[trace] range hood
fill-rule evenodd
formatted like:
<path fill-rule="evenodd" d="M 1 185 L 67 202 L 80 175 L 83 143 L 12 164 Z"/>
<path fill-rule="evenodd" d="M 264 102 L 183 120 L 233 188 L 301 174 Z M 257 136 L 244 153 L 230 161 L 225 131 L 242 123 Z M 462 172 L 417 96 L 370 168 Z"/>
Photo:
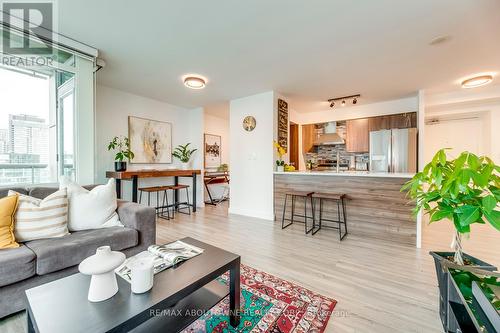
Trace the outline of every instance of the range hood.
<path fill-rule="evenodd" d="M 314 142 L 314 145 L 318 146 L 319 145 L 326 145 L 343 144 L 346 142 L 338 135 L 337 130 L 337 123 L 335 122 L 329 122 L 324 125 L 323 134 L 319 134 L 319 135 Z"/>

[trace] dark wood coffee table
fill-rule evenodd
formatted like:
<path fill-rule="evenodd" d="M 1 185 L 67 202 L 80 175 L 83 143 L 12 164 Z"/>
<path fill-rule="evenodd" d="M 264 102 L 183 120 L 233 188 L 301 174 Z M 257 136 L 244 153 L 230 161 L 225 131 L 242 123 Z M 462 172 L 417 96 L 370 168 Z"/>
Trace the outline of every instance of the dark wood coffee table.
<path fill-rule="evenodd" d="M 240 284 L 240 256 L 191 238 L 184 238 L 182 241 L 204 249 L 204 252 L 200 255 L 155 275 L 153 288 L 149 292 L 142 294 L 132 294 L 129 283 L 117 276 L 119 292 L 108 300 L 97 303 L 88 302 L 87 297 L 90 277 L 79 273 L 27 290 L 28 332 L 87 332 L 176 332 L 185 328 L 229 294 L 230 300 L 230 322 L 232 326 L 239 326 Z M 213 280 L 229 270 L 230 273 L 230 287 Z"/>

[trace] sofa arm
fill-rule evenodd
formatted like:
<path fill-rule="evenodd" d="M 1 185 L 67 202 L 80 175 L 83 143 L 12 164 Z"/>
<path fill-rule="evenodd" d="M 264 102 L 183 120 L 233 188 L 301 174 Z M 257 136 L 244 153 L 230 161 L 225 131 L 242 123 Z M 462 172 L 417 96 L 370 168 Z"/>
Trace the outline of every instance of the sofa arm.
<path fill-rule="evenodd" d="M 120 220 L 124 226 L 138 230 L 139 236 L 139 246 L 145 249 L 146 248 L 151 245 L 156 244 L 156 213 L 154 208 L 136 203 L 126 201 L 122 200 L 118 200 L 117 203 L 118 206 L 117 211 Z"/>

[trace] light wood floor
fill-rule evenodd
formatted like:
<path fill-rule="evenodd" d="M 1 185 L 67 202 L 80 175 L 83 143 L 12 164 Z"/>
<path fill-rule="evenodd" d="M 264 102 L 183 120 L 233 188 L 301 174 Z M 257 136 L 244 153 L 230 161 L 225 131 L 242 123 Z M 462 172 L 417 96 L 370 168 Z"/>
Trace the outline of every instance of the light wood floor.
<path fill-rule="evenodd" d="M 190 216 L 178 215 L 174 221 L 158 220 L 158 242 L 162 243 L 189 236 L 242 255 L 243 263 L 296 283 L 337 300 L 338 304 L 327 328 L 327 332 L 440 332 L 442 328 L 438 318 L 437 303 L 437 285 L 432 259 L 428 254 L 428 250 L 448 250 L 450 236 L 446 223 L 424 227 L 424 242 L 422 249 L 364 237 L 360 235 L 350 234 L 340 243 L 334 230 L 323 230 L 314 236 L 304 235 L 303 226 L 298 224 L 282 231 L 278 223 L 234 215 L 228 216 L 226 203 L 215 207 L 209 206 Z M 467 251 L 492 264 L 500 264 L 498 254 L 500 249 L 499 234 L 483 227 L 476 237 L 464 246 Z M 0 322 L 0 332 L 22 332 L 24 328 L 25 314 L 18 314 Z"/>

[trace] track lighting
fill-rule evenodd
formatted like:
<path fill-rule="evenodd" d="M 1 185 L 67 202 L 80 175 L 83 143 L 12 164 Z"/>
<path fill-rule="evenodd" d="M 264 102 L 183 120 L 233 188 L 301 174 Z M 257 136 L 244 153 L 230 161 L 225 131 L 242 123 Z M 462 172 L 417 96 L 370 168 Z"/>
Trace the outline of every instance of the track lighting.
<path fill-rule="evenodd" d="M 341 101 L 341 106 L 346 106 L 347 102 L 345 101 L 352 99 L 352 104 L 355 105 L 357 104 L 358 100 L 361 96 L 360 94 L 355 94 L 357 95 L 353 95 L 340 97 L 328 99 L 328 102 L 330 102 L 330 108 L 332 108 L 335 106 L 335 102 L 337 101 Z"/>

